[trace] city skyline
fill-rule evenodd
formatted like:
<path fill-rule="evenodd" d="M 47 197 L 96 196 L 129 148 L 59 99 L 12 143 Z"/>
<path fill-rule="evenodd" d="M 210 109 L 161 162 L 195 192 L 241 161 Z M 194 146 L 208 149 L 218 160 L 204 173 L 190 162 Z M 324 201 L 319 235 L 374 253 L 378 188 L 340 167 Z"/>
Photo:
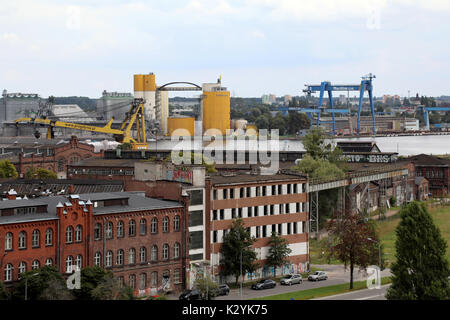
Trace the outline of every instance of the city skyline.
<path fill-rule="evenodd" d="M 412 97 L 416 94 L 430 96 L 450 95 L 447 87 L 450 71 L 448 56 L 450 45 L 445 40 L 450 30 L 446 19 L 450 10 L 450 2 L 437 0 L 360 1 L 351 0 L 339 1 L 324 0 L 312 2 L 284 0 L 214 1 L 173 1 L 169 3 L 129 1 L 75 1 L 69 5 L 51 1 L 23 1 L 2 4 L 0 11 L 0 58 L 3 65 L 0 72 L 1 89 L 10 92 L 37 93 L 43 96 L 86 96 L 99 99 L 103 90 L 133 92 L 133 74 L 155 72 L 158 86 L 173 81 L 187 81 L 199 84 L 216 81 L 221 74 L 223 84 L 235 97 L 258 97 L 271 93 L 279 97 L 287 94 L 292 96 L 303 95 L 304 84 L 327 80 L 333 83 L 359 83 L 362 75 L 375 73 L 374 95 L 395 94 Z M 191 97 L 199 94 L 192 91 L 184 96 Z"/>

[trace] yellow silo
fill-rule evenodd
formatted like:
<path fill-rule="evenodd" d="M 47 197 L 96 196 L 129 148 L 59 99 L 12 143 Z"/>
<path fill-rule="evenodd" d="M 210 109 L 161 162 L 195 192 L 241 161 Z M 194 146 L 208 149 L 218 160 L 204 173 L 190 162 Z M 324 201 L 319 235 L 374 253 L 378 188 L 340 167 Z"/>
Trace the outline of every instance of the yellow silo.
<path fill-rule="evenodd" d="M 220 132 L 222 135 L 226 135 L 228 129 L 230 129 L 230 91 L 203 91 L 203 129 L 206 134 L 207 130 Z"/>
<path fill-rule="evenodd" d="M 146 120 L 156 119 L 156 114 L 155 110 L 156 106 L 156 90 L 155 75 L 152 73 L 148 74 L 134 74 L 134 98 L 143 98 L 145 101 L 144 105 L 144 109 Z"/>
<path fill-rule="evenodd" d="M 174 135 L 175 136 L 194 136 L 195 118 L 191 117 L 169 117 L 168 120 L 168 135 L 170 136 Z"/>

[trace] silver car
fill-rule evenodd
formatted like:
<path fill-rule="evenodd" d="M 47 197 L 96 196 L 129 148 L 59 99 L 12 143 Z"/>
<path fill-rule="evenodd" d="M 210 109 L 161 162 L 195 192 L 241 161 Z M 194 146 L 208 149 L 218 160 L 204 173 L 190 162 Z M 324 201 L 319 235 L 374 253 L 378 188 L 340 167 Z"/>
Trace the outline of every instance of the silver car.
<path fill-rule="evenodd" d="M 317 271 L 312 274 L 308 276 L 308 280 L 311 281 L 317 281 L 324 280 L 328 279 L 326 272 L 322 271 Z"/>
<path fill-rule="evenodd" d="M 301 284 L 302 282 L 302 276 L 299 274 L 292 274 L 284 277 L 280 280 L 280 284 L 283 285 Z"/>

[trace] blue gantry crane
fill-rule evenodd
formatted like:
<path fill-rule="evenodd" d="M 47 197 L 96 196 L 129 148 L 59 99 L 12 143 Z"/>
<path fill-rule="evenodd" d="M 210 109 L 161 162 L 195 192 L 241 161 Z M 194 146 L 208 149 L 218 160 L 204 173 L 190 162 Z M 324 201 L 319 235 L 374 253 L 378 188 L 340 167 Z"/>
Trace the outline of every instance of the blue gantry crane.
<path fill-rule="evenodd" d="M 419 111 L 423 111 L 424 115 L 425 127 L 428 132 L 430 130 L 429 115 L 429 111 L 450 111 L 450 107 L 432 107 L 418 106 Z"/>
<path fill-rule="evenodd" d="M 283 107 L 279 109 L 285 114 L 289 111 L 305 112 L 311 120 L 312 123 L 314 113 L 317 114 L 317 120 L 316 124 L 320 126 L 320 116 L 321 112 L 332 113 L 332 124 L 333 136 L 335 133 L 335 113 L 350 114 L 350 110 L 346 109 L 334 109 L 332 91 L 359 91 L 360 93 L 357 122 L 357 133 L 360 134 L 360 115 L 365 91 L 368 91 L 370 108 L 371 108 L 372 120 L 372 126 L 373 134 L 376 134 L 375 123 L 375 113 L 373 101 L 373 89 L 372 80 L 377 76 L 370 74 L 363 76 L 360 84 L 345 84 L 333 85 L 328 81 L 321 82 L 321 85 L 308 84 L 304 85 L 307 87 L 303 91 L 309 96 L 313 93 L 320 91 L 318 108 Z M 327 91 L 330 108 L 328 109 L 322 108 L 323 101 L 325 92 Z"/>

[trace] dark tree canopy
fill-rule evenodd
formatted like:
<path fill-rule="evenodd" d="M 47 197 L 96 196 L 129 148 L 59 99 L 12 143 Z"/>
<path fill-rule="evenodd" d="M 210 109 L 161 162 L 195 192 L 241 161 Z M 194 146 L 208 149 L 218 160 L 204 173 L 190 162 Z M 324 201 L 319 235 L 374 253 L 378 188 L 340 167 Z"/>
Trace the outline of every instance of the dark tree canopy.
<path fill-rule="evenodd" d="M 396 230 L 396 262 L 393 263 L 391 270 L 393 275 L 392 280 L 392 284 L 387 293 L 386 298 L 393 299 L 409 300 L 450 299 L 450 291 L 448 278 L 450 274 L 449 266 L 446 256 L 447 243 L 442 237 L 439 229 L 434 223 L 432 218 L 424 204 L 414 201 L 402 208 L 400 214 L 401 220 Z"/>

